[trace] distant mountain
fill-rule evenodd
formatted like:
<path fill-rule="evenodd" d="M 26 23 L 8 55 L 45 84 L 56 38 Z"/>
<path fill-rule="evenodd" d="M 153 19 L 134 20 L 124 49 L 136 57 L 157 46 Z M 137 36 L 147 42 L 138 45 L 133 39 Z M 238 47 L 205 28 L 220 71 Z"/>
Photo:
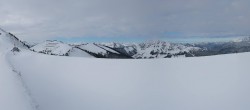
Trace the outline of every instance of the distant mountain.
<path fill-rule="evenodd" d="M 204 50 L 200 51 L 193 51 L 192 53 L 196 56 L 208 56 L 213 55 L 226 54 L 235 53 L 250 52 L 250 37 L 245 37 L 237 40 L 226 42 L 214 42 L 204 43 L 200 43 L 192 44 L 196 47 L 202 48 Z"/>
<path fill-rule="evenodd" d="M 36 52 L 52 55 L 63 56 L 81 57 L 93 57 L 93 56 L 84 51 L 81 50 L 70 45 L 59 41 L 53 40 L 48 40 L 44 42 L 36 45 L 30 48 L 32 50 Z"/>
<path fill-rule="evenodd" d="M 185 57 L 189 57 L 206 56 L 224 54 L 244 52 L 250 52 L 250 37 L 243 38 L 228 42 L 214 42 L 192 43 L 171 43 L 164 41 L 152 41 L 140 43 L 114 43 L 116 42 L 108 43 L 92 43 L 72 44 L 68 44 L 58 41 L 46 41 L 42 43 L 35 45 L 30 49 L 40 53 L 64 56 L 94 57 L 99 58 L 132 58 L 139 59 L 162 58 L 166 58 Z"/>
<path fill-rule="evenodd" d="M 190 52 L 201 50 L 201 48 L 190 45 L 181 44 L 175 43 L 171 43 L 163 41 L 152 41 L 148 42 L 135 44 L 124 44 L 114 43 L 102 44 L 120 52 L 131 56 L 134 58 L 138 59 L 143 58 L 167 58 L 178 57 L 182 57 L 195 56 Z"/>
<path fill-rule="evenodd" d="M 2 38 L 3 42 L 9 42 L 10 47 L 22 48 L 36 52 L 45 54 L 61 56 L 84 57 L 107 58 L 129 58 L 140 59 L 161 58 L 165 58 L 186 57 L 190 57 L 207 56 L 223 54 L 237 53 L 246 52 L 250 52 L 250 37 L 246 37 L 239 39 L 227 42 L 214 42 L 192 43 L 172 43 L 164 41 L 152 41 L 140 43 L 114 43 L 116 42 L 108 43 L 91 43 L 69 44 L 60 41 L 52 40 L 48 40 L 44 42 L 36 44 L 32 43 L 28 43 L 20 40 L 14 35 L 1 29 L 0 30 L 0 35 Z"/>
<path fill-rule="evenodd" d="M 72 48 L 72 47 L 67 44 L 65 44 L 65 43 L 54 40 L 55 41 L 48 40 L 44 42 L 36 45 L 31 48 L 31 50 L 33 50 L 37 52 L 48 54 L 57 55 L 64 56 L 62 55 L 67 55 L 68 53 Z"/>
<path fill-rule="evenodd" d="M 71 45 L 64 43 L 60 41 L 54 40 L 48 40 L 44 42 L 36 45 L 30 48 L 33 51 L 45 54 L 61 56 L 85 57 L 89 57 L 106 58 L 131 58 L 131 57 L 118 52 L 112 49 L 102 45 L 100 45 L 93 43 L 80 44 L 76 45 L 75 44 Z"/>

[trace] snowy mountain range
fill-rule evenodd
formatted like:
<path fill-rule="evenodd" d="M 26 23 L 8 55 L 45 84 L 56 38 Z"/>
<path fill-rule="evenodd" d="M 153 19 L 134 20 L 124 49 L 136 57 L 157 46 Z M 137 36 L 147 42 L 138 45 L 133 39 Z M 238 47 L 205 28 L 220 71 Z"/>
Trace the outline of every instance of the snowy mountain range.
<path fill-rule="evenodd" d="M 35 46 L 31 47 L 26 43 L 21 41 L 12 34 L 0 29 L 0 110 L 104 110 L 139 110 L 150 110 L 154 109 L 161 110 L 234 110 L 244 108 L 244 110 L 250 109 L 249 102 L 250 97 L 249 92 L 250 74 L 249 76 L 250 53 L 222 55 L 208 57 L 186 58 L 160 59 L 151 60 L 147 59 L 139 60 L 128 59 L 124 60 L 120 59 L 106 59 L 84 58 L 82 57 L 92 57 L 119 58 L 123 55 L 130 55 L 134 57 L 138 56 L 147 58 L 151 57 L 158 58 L 165 57 L 166 54 L 173 55 L 182 56 L 190 54 L 196 56 L 199 52 L 203 52 L 209 55 L 217 54 L 221 52 L 225 53 L 234 51 L 241 52 L 248 50 L 249 42 L 246 38 L 240 42 L 212 43 L 184 44 L 170 43 L 159 41 L 135 44 L 110 43 L 104 44 L 89 43 L 73 45 L 57 41 L 46 41 Z M 61 56 L 79 56 L 77 57 L 59 57 Z M 183 52 L 183 55 L 176 54 Z"/>
<path fill-rule="evenodd" d="M 148 59 L 138 60 L 129 59 L 123 60 L 118 60 L 94 59 L 94 57 L 103 58 L 123 58 L 131 56 L 134 58 L 163 58 L 167 55 L 174 57 L 181 57 L 189 55 L 193 57 L 198 56 L 213 55 L 229 53 L 236 53 L 249 51 L 250 40 L 247 38 L 231 42 L 184 44 L 170 43 L 162 41 L 157 41 L 134 44 L 112 43 L 95 43 L 69 44 L 58 41 L 46 41 L 33 46 L 27 45 L 27 43 L 20 40 L 14 35 L 10 33 L 0 29 L 0 109 L 3 110 L 90 110 L 98 110 L 103 109 L 110 110 L 125 109 L 123 110 L 136 109 L 151 110 L 156 108 L 160 110 L 166 110 L 171 109 L 182 110 L 186 109 L 191 110 L 197 110 L 210 108 L 214 110 L 235 110 L 235 108 L 240 108 L 249 109 L 249 88 L 250 78 L 248 66 L 250 54 L 246 53 L 197 58 L 149 60 Z M 59 57 L 61 56 L 73 56 L 71 57 Z"/>
<path fill-rule="evenodd" d="M 41 43 L 36 43 L 38 44 L 24 42 L 19 40 L 16 36 L 1 29 L 2 34 L 7 33 L 6 36 L 9 36 L 10 41 L 14 43 L 14 45 L 23 48 L 39 53 L 60 56 L 83 57 L 94 58 L 130 58 L 139 59 L 162 58 L 166 58 L 187 57 L 208 56 L 212 55 L 227 54 L 231 53 L 250 52 L 250 37 L 246 37 L 236 40 L 228 42 L 214 42 L 192 43 L 172 43 L 164 41 L 152 41 L 140 43 L 114 43 L 116 42 L 108 43 L 90 43 L 72 44 L 68 44 L 60 41 L 54 40 L 48 40 Z"/>
<path fill-rule="evenodd" d="M 55 41 L 48 40 L 42 43 L 36 45 L 30 48 L 32 50 L 36 52 L 53 55 L 66 56 L 90 57 L 103 58 L 131 58 L 138 59 L 161 58 L 166 58 L 187 57 L 206 56 L 215 55 L 233 53 L 246 52 L 250 52 L 250 37 L 245 37 L 236 41 L 224 42 L 217 42 L 189 43 L 172 43 L 164 41 L 153 41 L 141 43 L 114 43 L 116 42 L 108 43 L 91 43 L 73 44 L 69 44 L 54 40 Z"/>
<path fill-rule="evenodd" d="M 99 58 L 134 58 L 139 59 L 144 58 L 167 58 L 176 57 L 195 56 L 190 52 L 201 50 L 201 48 L 189 45 L 170 43 L 163 41 L 155 41 L 144 43 L 133 44 L 111 43 L 89 43 L 74 45 L 76 44 L 67 44 L 59 41 L 53 40 L 55 41 L 48 40 L 44 42 L 36 45 L 30 48 L 32 50 L 36 52 L 53 55 L 66 56 L 80 56 L 84 57 L 93 56 Z"/>
<path fill-rule="evenodd" d="M 122 53 L 126 54 L 133 57 L 134 58 L 139 59 L 144 58 L 142 59 L 155 58 L 165 58 L 178 57 L 195 56 L 190 52 L 200 50 L 202 49 L 194 46 L 182 44 L 165 42 L 166 41 L 152 41 L 148 42 L 135 44 L 124 44 L 114 43 L 102 44 L 104 45 Z"/>
<path fill-rule="evenodd" d="M 215 55 L 226 54 L 235 53 L 250 52 L 250 37 L 243 37 L 245 38 L 240 38 L 240 39 L 227 42 L 213 42 L 201 43 L 191 44 L 195 46 L 204 49 L 201 51 L 193 51 L 193 54 L 195 54 L 195 56 L 208 56 Z"/>
<path fill-rule="evenodd" d="M 36 45 L 30 48 L 31 50 L 36 52 L 41 53 L 52 55 L 64 56 L 81 57 L 87 57 L 106 58 L 131 58 L 131 57 L 118 52 L 114 50 L 103 45 L 101 45 L 93 43 L 77 44 L 79 45 L 71 44 L 67 44 L 59 41 L 53 40 L 54 41 L 48 40 L 44 42 Z"/>

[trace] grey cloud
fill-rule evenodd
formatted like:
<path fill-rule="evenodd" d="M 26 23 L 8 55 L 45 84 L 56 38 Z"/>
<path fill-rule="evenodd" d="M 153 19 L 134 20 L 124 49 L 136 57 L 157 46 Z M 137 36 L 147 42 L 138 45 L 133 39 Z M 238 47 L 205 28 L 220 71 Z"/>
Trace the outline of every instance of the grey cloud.
<path fill-rule="evenodd" d="M 164 37 L 169 37 L 164 33 L 173 32 L 189 33 L 199 34 L 203 35 L 204 33 L 209 36 L 209 34 L 215 35 L 216 34 L 221 35 L 221 33 L 229 34 L 249 34 L 250 25 L 249 0 L 1 0 L 0 9 L 0 25 L 4 28 L 15 33 L 24 39 L 37 40 L 42 40 L 55 37 L 84 37 L 88 36 L 109 37 L 120 37 L 124 36 L 129 37 L 153 37 L 157 38 Z"/>

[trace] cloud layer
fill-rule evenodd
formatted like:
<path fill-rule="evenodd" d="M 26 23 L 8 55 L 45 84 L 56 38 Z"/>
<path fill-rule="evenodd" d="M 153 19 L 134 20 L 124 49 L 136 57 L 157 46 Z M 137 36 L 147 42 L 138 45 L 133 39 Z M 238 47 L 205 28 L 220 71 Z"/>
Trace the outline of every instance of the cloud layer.
<path fill-rule="evenodd" d="M 15 33 L 23 39 L 32 40 L 43 40 L 58 37 L 132 37 L 159 38 L 176 36 L 171 33 L 181 33 L 179 37 L 184 36 L 201 35 L 219 35 L 228 34 L 233 35 L 250 34 L 250 13 L 249 0 L 38 0 L 1 0 L 0 9 L 0 26 L 8 30 Z"/>

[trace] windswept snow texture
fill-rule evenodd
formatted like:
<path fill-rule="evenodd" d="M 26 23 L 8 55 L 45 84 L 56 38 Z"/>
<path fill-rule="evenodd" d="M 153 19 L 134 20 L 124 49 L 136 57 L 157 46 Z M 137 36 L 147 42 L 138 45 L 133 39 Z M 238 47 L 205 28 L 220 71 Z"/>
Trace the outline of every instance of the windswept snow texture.
<path fill-rule="evenodd" d="M 33 94 L 43 110 L 249 110 L 250 108 L 250 79 L 249 69 L 250 61 L 250 53 L 235 54 L 206 57 L 167 59 L 124 60 L 118 59 L 114 60 L 106 59 L 94 59 L 70 57 L 60 57 L 31 53 L 22 53 L 12 57 L 12 63 L 17 69 L 23 73 L 23 77 L 27 83 Z"/>

